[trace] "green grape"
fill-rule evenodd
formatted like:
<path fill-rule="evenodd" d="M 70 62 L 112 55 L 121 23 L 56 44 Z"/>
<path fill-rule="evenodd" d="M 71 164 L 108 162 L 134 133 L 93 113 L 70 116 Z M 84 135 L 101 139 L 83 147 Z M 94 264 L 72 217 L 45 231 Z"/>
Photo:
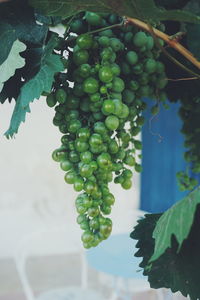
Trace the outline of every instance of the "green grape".
<path fill-rule="evenodd" d="M 60 162 L 60 166 L 63 171 L 68 171 L 73 167 L 72 163 L 68 160 L 65 160 Z"/>
<path fill-rule="evenodd" d="M 119 121 L 118 117 L 117 117 L 113 115 L 110 115 L 106 118 L 105 123 L 106 127 L 109 129 L 114 131 L 115 130 L 119 127 Z"/>
<path fill-rule="evenodd" d="M 103 83 L 107 83 L 112 81 L 113 79 L 113 75 L 112 70 L 111 68 L 107 66 L 102 66 L 104 67 L 100 68 L 99 73 L 99 78 Z"/>
<path fill-rule="evenodd" d="M 123 100 L 126 104 L 130 104 L 134 101 L 135 97 L 135 93 L 129 89 L 125 89 L 122 94 Z"/>
<path fill-rule="evenodd" d="M 89 58 L 89 55 L 87 50 L 79 50 L 73 53 L 73 60 L 76 65 L 81 65 L 87 63 Z"/>
<path fill-rule="evenodd" d="M 145 67 L 144 67 L 146 72 L 149 74 L 151 74 L 155 72 L 156 72 L 156 70 L 157 64 L 155 60 L 150 58 L 151 59 L 148 59 L 145 63 Z"/>
<path fill-rule="evenodd" d="M 137 81 L 131 80 L 129 84 L 129 86 L 130 90 L 135 91 L 137 91 L 139 87 L 139 83 Z"/>
<path fill-rule="evenodd" d="M 80 177 L 76 176 L 78 177 L 75 177 L 74 182 L 74 190 L 78 192 L 83 190 L 84 186 L 84 180 Z"/>
<path fill-rule="evenodd" d="M 54 93 L 50 93 L 52 94 L 48 94 L 46 100 L 47 105 L 50 107 L 54 107 L 56 105 L 57 101 L 56 97 L 55 97 Z"/>
<path fill-rule="evenodd" d="M 138 47 L 142 47 L 146 45 L 148 41 L 148 37 L 145 32 L 139 31 L 141 32 L 137 32 L 134 36 L 133 41 L 134 46 Z"/>
<path fill-rule="evenodd" d="M 126 55 L 126 61 L 131 65 L 135 65 L 138 61 L 138 56 L 136 52 L 134 51 L 129 51 Z"/>
<path fill-rule="evenodd" d="M 77 152 L 86 152 L 84 151 L 88 150 L 89 146 L 88 143 L 79 139 L 76 139 L 75 144 L 75 148 Z"/>
<path fill-rule="evenodd" d="M 97 158 L 97 162 L 98 166 L 102 169 L 107 169 L 108 167 L 111 163 L 111 158 L 109 154 L 107 153 L 104 153 L 100 154 Z"/>
<path fill-rule="evenodd" d="M 113 101 L 114 100 L 104 100 L 102 107 L 102 112 L 104 115 L 108 115 L 114 113 L 115 109 L 115 105 Z"/>
<path fill-rule="evenodd" d="M 113 91 L 119 93 L 120 93 L 124 90 L 125 86 L 124 82 L 121 78 L 117 77 L 116 76 L 113 80 L 112 92 Z"/>
<path fill-rule="evenodd" d="M 77 133 L 77 137 L 79 140 L 84 142 L 88 140 L 90 136 L 91 133 L 89 128 L 85 127 L 86 128 L 82 128 L 78 129 Z"/>
<path fill-rule="evenodd" d="M 135 166 L 133 167 L 135 167 L 135 171 L 141 173 L 142 171 L 142 166 L 136 163 L 135 162 Z"/>
<path fill-rule="evenodd" d="M 129 155 L 125 158 L 125 162 L 124 160 L 125 164 L 126 164 L 130 166 L 135 166 L 135 158 L 133 156 Z"/>
<path fill-rule="evenodd" d="M 133 38 L 133 33 L 131 32 L 127 32 L 124 37 L 124 41 L 125 43 L 129 43 L 132 42 Z"/>
<path fill-rule="evenodd" d="M 87 163 L 86 164 L 91 162 L 93 157 L 92 153 L 90 151 L 87 151 L 80 153 L 80 158 L 83 163 Z"/>
<path fill-rule="evenodd" d="M 130 189 L 132 187 L 132 183 L 131 179 L 128 178 L 124 180 L 121 184 L 122 188 L 126 189 Z"/>
<path fill-rule="evenodd" d="M 127 169 L 125 169 L 122 174 L 123 174 L 123 177 L 126 178 L 132 178 L 133 174 L 131 170 Z"/>
<path fill-rule="evenodd" d="M 70 25 L 71 29 L 72 32 L 77 33 L 81 33 L 84 28 L 83 21 L 80 19 L 76 19 L 75 21 L 74 19 Z"/>
<path fill-rule="evenodd" d="M 127 75 L 131 74 L 131 67 L 128 63 L 124 62 L 123 62 L 121 66 L 122 73 L 125 75 Z"/>
<path fill-rule="evenodd" d="M 69 159 L 72 163 L 76 163 L 79 162 L 79 154 L 75 151 L 73 150 L 69 152 Z"/>
<path fill-rule="evenodd" d="M 102 36 L 98 38 L 98 42 L 100 46 L 104 47 L 108 47 L 110 45 L 110 41 L 109 37 L 106 36 Z"/>
<path fill-rule="evenodd" d="M 100 32 L 99 31 L 99 36 L 101 36 L 112 37 L 113 35 L 113 33 L 111 29 L 106 29 L 108 30 L 104 30 Z"/>
<path fill-rule="evenodd" d="M 73 120 L 70 121 L 68 127 L 69 132 L 72 133 L 76 133 L 81 127 L 81 122 L 78 120 L 73 119 Z"/>
<path fill-rule="evenodd" d="M 153 49 L 154 45 L 154 40 L 152 36 L 147 36 L 146 48 L 149 52 L 150 51 Z"/>
<path fill-rule="evenodd" d="M 78 36 L 78 39 L 77 37 L 76 42 L 80 49 L 89 49 L 91 48 L 93 44 L 93 40 L 91 35 L 87 34 L 82 35 Z"/>
<path fill-rule="evenodd" d="M 83 88 L 84 92 L 89 94 L 93 94 L 97 92 L 99 88 L 99 84 L 97 80 L 95 78 L 91 77 L 90 77 L 86 79 L 83 84 Z"/>
<path fill-rule="evenodd" d="M 121 50 L 123 47 L 123 45 L 119 39 L 115 38 L 111 38 L 110 41 L 110 46 L 113 50 L 113 51 L 117 52 Z"/>
<path fill-rule="evenodd" d="M 79 75 L 84 78 L 86 78 L 90 76 L 91 71 L 91 67 L 90 65 L 85 63 L 86 64 L 81 64 L 79 68 Z"/>
<path fill-rule="evenodd" d="M 57 149 L 53 151 L 52 156 L 53 160 L 57 162 L 61 162 L 61 161 L 65 160 L 67 155 L 66 156 L 66 151 L 63 149 Z"/>
<path fill-rule="evenodd" d="M 62 104 L 66 102 L 67 96 L 66 92 L 65 91 L 65 90 L 60 88 L 60 89 L 57 90 L 55 94 L 56 101 L 57 101 Z"/>
<path fill-rule="evenodd" d="M 101 97 L 100 93 L 94 93 L 96 94 L 91 94 L 90 97 L 90 101 L 95 102 L 96 102 L 100 101 Z"/>
<path fill-rule="evenodd" d="M 88 164 L 83 164 L 80 168 L 80 175 L 83 177 L 87 178 L 91 176 L 93 172 L 93 171 L 92 167 Z"/>
<path fill-rule="evenodd" d="M 111 141 L 108 146 L 109 152 L 113 154 L 116 154 L 118 152 L 119 148 L 118 144 L 117 144 L 116 140 L 111 140 Z"/>
<path fill-rule="evenodd" d="M 75 182 L 76 174 L 74 171 L 68 171 L 70 172 L 66 173 L 64 178 L 66 182 L 66 183 L 71 184 L 73 184 Z"/>
<path fill-rule="evenodd" d="M 95 26 L 101 26 L 102 22 L 102 20 L 101 16 L 95 13 L 91 12 L 86 12 L 85 17 L 86 20 L 90 25 Z"/>

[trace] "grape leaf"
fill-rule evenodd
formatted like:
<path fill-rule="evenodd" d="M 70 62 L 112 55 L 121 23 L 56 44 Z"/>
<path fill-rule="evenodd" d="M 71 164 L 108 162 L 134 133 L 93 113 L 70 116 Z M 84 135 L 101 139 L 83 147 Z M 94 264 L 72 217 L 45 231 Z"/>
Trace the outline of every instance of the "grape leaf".
<path fill-rule="evenodd" d="M 34 44 L 42 43 L 46 35 L 49 26 L 43 24 L 42 26 L 36 23 L 36 20 L 33 7 L 28 6 L 27 1 L 21 0 L 16 0 L 14 1 L 6 2 L 5 4 L 1 4 L 0 15 L 1 24 L 4 24 L 4 26 L 7 26 L 7 30 L 2 29 L 2 33 L 8 37 L 5 40 L 4 47 L 7 48 L 7 44 L 11 43 L 12 39 L 12 34 L 15 35 L 15 39 L 19 38 L 18 39 L 23 42 L 28 42 Z M 1 33 L 1 26 L 0 31 Z M 11 41 L 8 40 L 11 39 Z"/>
<path fill-rule="evenodd" d="M 40 97 L 43 91 L 50 93 L 55 73 L 58 72 L 63 71 L 63 65 L 58 55 L 52 54 L 52 52 L 57 42 L 53 37 L 49 42 L 45 48 L 41 61 L 41 65 L 39 70 L 37 74 L 33 78 L 26 82 L 22 87 L 19 95 L 17 99 L 16 103 L 11 120 L 9 129 L 7 130 L 5 134 L 7 138 L 11 137 L 17 132 L 21 122 L 25 122 L 25 117 L 27 112 L 30 112 L 30 108 L 29 104 Z"/>
<path fill-rule="evenodd" d="M 200 260 L 197 259 L 200 252 L 200 239 L 199 235 L 200 217 L 200 206 L 198 204 L 191 230 L 186 240 L 182 244 L 180 251 L 177 254 L 177 250 L 179 246 L 176 238 L 172 235 L 172 240 L 171 247 L 166 249 L 164 253 L 156 260 L 149 264 L 149 261 L 154 251 L 155 241 L 152 237 L 153 232 L 163 214 L 152 214 L 146 215 L 144 219 L 138 221 L 138 225 L 136 226 L 131 234 L 131 238 L 138 240 L 136 247 L 140 249 L 135 254 L 136 257 L 143 257 L 140 267 L 144 269 L 143 274 L 147 276 L 151 287 L 156 289 L 166 287 L 164 288 L 169 288 L 174 292 L 180 291 L 185 297 L 189 295 L 192 300 L 196 300 L 200 298 L 200 287 L 199 283 L 200 273 Z"/>
<path fill-rule="evenodd" d="M 6 81 L 11 77 L 13 76 L 16 70 L 16 69 L 21 68 L 25 65 L 25 60 L 18 54 L 26 49 L 26 45 L 21 42 L 18 40 L 16 40 L 13 45 L 9 54 L 8 58 L 4 61 L 2 65 L 0 65 L 0 93 L 2 89 L 5 81 Z"/>
<path fill-rule="evenodd" d="M 171 247 L 171 238 L 173 234 L 175 236 L 179 245 L 177 251 L 180 251 L 182 243 L 187 237 L 190 231 L 193 221 L 196 209 L 196 207 L 200 202 L 200 186 L 197 189 L 187 195 L 185 198 L 174 205 L 163 214 L 158 221 L 155 228 L 153 232 L 153 237 L 155 240 L 155 247 L 154 252 L 150 260 L 151 262 L 159 258 L 165 251 L 169 247 Z"/>
<path fill-rule="evenodd" d="M 187 11 L 177 10 L 168 11 L 163 9 L 158 8 L 155 4 L 153 0 L 94 0 L 43 0 L 29 0 L 30 5 L 38 9 L 43 13 L 48 15 L 57 16 L 67 17 L 78 13 L 85 10 L 87 11 L 100 12 L 108 12 L 115 13 L 122 16 L 126 16 L 133 17 L 144 20 L 148 20 L 152 19 L 157 20 L 173 20 L 189 22 L 196 23 L 200 24 L 200 17 Z"/>
<path fill-rule="evenodd" d="M 0 65 L 6 60 L 8 56 L 13 44 L 17 37 L 16 34 L 16 32 L 10 24 L 2 23 L 0 25 L 0 44 L 4 46 L 2 48 L 1 46 L 0 59 Z"/>
<path fill-rule="evenodd" d="M 199 41 L 200 29 L 200 25 L 198 24 L 186 24 L 186 29 L 187 33 L 186 37 L 187 41 L 187 45 L 189 49 L 194 55 L 198 59 L 200 59 L 200 46 Z M 193 0 L 186 5 L 185 9 L 196 14 L 200 15 L 200 5 L 199 1 Z"/>
<path fill-rule="evenodd" d="M 155 3 L 158 5 L 167 9 L 180 9 L 184 7 L 190 0 L 155 0 Z"/>

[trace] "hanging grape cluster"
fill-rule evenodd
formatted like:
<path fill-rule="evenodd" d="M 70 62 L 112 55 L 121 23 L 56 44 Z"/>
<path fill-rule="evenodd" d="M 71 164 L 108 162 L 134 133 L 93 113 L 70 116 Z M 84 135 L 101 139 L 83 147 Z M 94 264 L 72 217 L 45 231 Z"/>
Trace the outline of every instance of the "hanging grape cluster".
<path fill-rule="evenodd" d="M 70 25 L 67 38 L 61 43 L 63 52 L 67 51 L 67 71 L 58 75 L 51 94 L 47 95 L 47 104 L 51 107 L 55 106 L 55 115 L 53 121 L 63 135 L 61 139 L 61 146 L 53 152 L 53 159 L 60 163 L 60 167 L 65 173 L 64 177 L 66 182 L 73 185 L 75 191 L 80 192 L 75 202 L 78 215 L 77 221 L 83 231 L 82 240 L 85 248 L 96 246 L 110 235 L 112 228 L 112 220 L 106 216 L 111 213 L 111 208 L 115 201 L 115 197 L 109 189 L 109 183 L 113 181 L 120 184 L 125 189 L 130 189 L 132 185 L 132 171 L 130 167 L 140 173 L 141 167 L 137 151 L 143 146 L 136 136 L 140 133 L 144 120 L 142 113 L 146 106 L 142 98 L 147 97 L 157 100 L 166 98 L 162 90 L 167 83 L 164 65 L 158 60 L 160 52 L 152 37 L 146 33 L 130 25 L 114 26 L 123 22 L 119 16 L 106 14 L 98 15 L 94 13 L 87 12 L 79 15 Z M 155 112 L 157 108 L 157 101 L 154 108 Z M 108 27 L 102 31 L 102 27 Z"/>

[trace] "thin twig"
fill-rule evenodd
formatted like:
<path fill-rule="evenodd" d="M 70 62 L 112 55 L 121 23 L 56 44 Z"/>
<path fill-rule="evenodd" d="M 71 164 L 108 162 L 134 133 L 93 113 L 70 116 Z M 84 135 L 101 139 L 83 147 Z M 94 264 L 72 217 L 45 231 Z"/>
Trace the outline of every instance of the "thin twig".
<path fill-rule="evenodd" d="M 200 69 L 200 62 L 196 59 L 192 53 L 183 46 L 175 39 L 173 39 L 168 35 L 155 28 L 152 27 L 155 35 L 166 42 L 170 47 L 175 49 L 176 50 L 180 53 L 188 60 L 199 69 Z M 133 24 L 142 29 L 146 31 L 150 32 L 149 25 L 144 22 L 134 18 L 127 17 L 127 21 L 132 24 Z"/>
<path fill-rule="evenodd" d="M 173 79 L 167 78 L 168 81 L 174 81 L 172 82 L 181 81 L 195 80 L 200 79 L 197 77 L 192 77 L 188 78 L 183 78 Z"/>

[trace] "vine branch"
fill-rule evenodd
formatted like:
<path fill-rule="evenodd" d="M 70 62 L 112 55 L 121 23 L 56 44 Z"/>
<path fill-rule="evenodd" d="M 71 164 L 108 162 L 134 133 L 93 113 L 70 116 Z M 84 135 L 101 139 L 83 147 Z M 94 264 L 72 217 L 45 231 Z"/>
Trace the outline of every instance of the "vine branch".
<path fill-rule="evenodd" d="M 157 29 L 152 27 L 152 28 L 154 35 L 163 40 L 172 48 L 173 48 L 179 52 L 181 54 L 194 65 L 199 69 L 200 69 L 200 62 L 195 58 L 193 54 L 178 42 L 177 39 L 173 39 L 173 38 Z M 144 22 L 134 18 L 126 17 L 127 22 L 133 24 L 142 29 L 150 33 L 151 35 L 151 29 L 150 31 L 149 25 Z"/>

